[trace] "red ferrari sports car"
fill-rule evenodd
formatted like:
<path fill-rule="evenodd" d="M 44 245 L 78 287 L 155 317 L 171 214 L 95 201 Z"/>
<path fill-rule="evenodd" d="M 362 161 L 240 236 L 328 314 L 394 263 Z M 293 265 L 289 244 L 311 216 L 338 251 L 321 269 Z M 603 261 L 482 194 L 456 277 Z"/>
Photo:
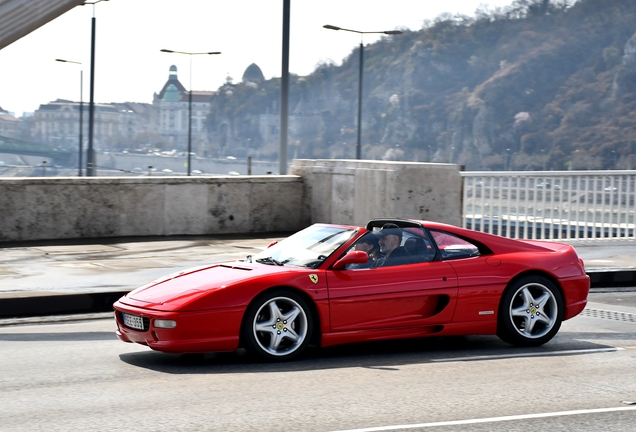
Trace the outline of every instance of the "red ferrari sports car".
<path fill-rule="evenodd" d="M 169 275 L 130 292 L 114 304 L 118 338 L 122 341 L 140 343 L 158 351 L 180 353 L 232 351 L 242 347 L 264 360 L 286 360 L 296 357 L 310 344 L 326 346 L 364 341 L 449 335 L 496 335 L 512 345 L 533 346 L 544 344 L 554 337 L 563 321 L 579 314 L 586 306 L 590 283 L 582 262 L 571 245 L 550 242 L 514 240 L 434 222 L 398 219 L 376 219 L 361 227 L 317 223 L 243 260 L 215 264 Z"/>

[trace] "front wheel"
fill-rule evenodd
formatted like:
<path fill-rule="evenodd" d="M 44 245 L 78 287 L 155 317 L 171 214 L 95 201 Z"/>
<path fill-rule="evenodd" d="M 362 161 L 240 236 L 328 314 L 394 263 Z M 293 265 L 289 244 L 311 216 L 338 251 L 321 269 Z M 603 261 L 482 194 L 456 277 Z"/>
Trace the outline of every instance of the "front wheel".
<path fill-rule="evenodd" d="M 564 302 L 560 292 L 551 281 L 541 276 L 528 276 L 518 280 L 506 289 L 501 299 L 499 310 L 498 335 L 504 341 L 514 345 L 523 346 L 536 346 L 544 344 L 553 338 L 559 330 L 564 314 Z"/>
<path fill-rule="evenodd" d="M 278 361 L 289 360 L 299 355 L 306 347 L 310 341 L 313 329 L 312 313 L 306 302 L 298 295 L 290 291 L 282 290 L 276 290 L 261 296 L 250 305 L 246 313 L 243 331 L 247 349 L 253 354 L 262 359 L 270 361 Z"/>

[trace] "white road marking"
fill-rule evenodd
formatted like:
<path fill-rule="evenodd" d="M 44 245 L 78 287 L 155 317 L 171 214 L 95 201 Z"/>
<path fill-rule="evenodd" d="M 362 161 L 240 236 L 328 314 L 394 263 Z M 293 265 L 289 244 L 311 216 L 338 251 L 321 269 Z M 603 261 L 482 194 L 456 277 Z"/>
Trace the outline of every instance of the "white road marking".
<path fill-rule="evenodd" d="M 574 350 L 568 350 L 544 352 L 521 353 L 513 354 L 491 355 L 478 356 L 460 357 L 440 359 L 431 359 L 432 362 L 441 362 L 464 361 L 480 360 L 497 359 L 514 358 L 538 356 L 560 355 L 569 354 L 583 354 L 588 353 L 611 352 L 623 350 L 625 348 L 615 347 L 611 347 L 609 348 L 588 349 Z"/>
<path fill-rule="evenodd" d="M 332 432 L 374 432 L 411 429 L 449 426 L 499 422 L 521 420 L 542 418 L 566 416 L 601 413 L 627 411 L 632 411 L 636 410 L 636 406 L 630 406 L 626 407 L 620 407 L 593 409 L 576 410 L 556 412 L 519 415 L 474 419 L 425 423 L 405 425 L 397 425 L 344 430 L 334 431 Z"/>

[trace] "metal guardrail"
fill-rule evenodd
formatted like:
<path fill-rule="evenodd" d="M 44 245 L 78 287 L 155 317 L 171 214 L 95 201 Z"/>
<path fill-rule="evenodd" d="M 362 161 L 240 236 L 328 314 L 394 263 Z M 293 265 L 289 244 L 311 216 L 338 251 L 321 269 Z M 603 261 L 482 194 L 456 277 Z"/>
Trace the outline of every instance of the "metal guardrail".
<path fill-rule="evenodd" d="M 509 238 L 554 240 L 565 239 L 635 239 L 636 211 L 636 170 L 611 170 L 607 171 L 517 171 L 495 172 L 460 172 L 463 179 L 462 225 L 466 228 L 501 235 Z"/>

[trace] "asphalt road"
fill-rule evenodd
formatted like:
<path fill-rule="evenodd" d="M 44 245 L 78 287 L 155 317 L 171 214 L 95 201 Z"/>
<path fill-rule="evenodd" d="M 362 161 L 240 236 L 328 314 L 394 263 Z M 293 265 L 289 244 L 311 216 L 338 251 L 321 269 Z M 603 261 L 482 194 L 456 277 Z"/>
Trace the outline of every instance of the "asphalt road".
<path fill-rule="evenodd" d="M 636 290 L 613 293 L 593 293 L 586 313 L 564 323 L 558 336 L 545 346 L 532 349 L 515 349 L 492 337 L 433 338 L 313 349 L 299 361 L 281 364 L 259 364 L 243 353 L 191 356 L 171 355 L 154 352 L 143 346 L 122 343 L 115 338 L 112 318 L 72 322 L 0 326 L 0 430 L 5 431 L 133 430 L 138 431 L 279 431 L 404 430 L 467 431 L 540 430 L 563 431 L 633 431 L 636 421 L 636 399 Z"/>

